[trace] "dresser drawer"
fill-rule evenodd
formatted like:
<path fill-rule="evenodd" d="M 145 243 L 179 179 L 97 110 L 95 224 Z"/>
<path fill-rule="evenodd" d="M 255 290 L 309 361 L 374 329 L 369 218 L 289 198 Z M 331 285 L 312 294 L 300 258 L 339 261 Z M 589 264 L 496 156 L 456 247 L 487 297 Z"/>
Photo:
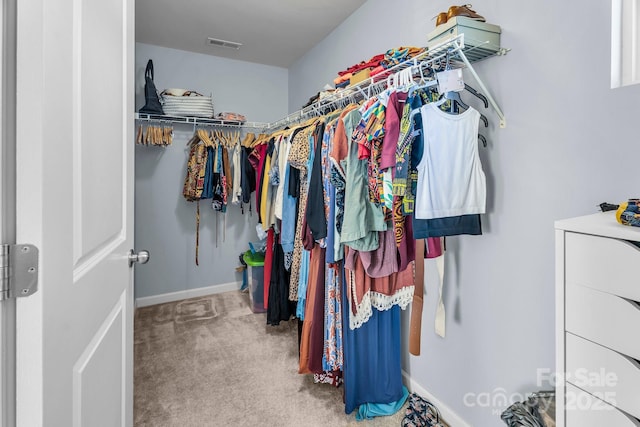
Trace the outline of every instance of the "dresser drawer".
<path fill-rule="evenodd" d="M 567 382 L 588 392 L 635 417 L 640 417 L 640 366 L 636 361 L 607 348 L 581 338 L 567 332 L 566 337 L 566 378 Z"/>
<path fill-rule="evenodd" d="M 567 285 L 566 290 L 565 315 L 566 329 L 567 331 L 610 348 L 633 358 L 640 359 L 640 341 L 639 337 L 640 325 L 640 306 L 634 302 L 615 295 L 577 285 Z"/>
<path fill-rule="evenodd" d="M 639 301 L 640 301 L 640 248 L 626 241 L 616 239 L 569 232 L 565 234 L 565 277 L 567 284 L 578 284 Z"/>
<path fill-rule="evenodd" d="M 570 384 L 567 384 L 566 391 L 566 427 L 640 427 L 640 422 L 610 405 Z"/>

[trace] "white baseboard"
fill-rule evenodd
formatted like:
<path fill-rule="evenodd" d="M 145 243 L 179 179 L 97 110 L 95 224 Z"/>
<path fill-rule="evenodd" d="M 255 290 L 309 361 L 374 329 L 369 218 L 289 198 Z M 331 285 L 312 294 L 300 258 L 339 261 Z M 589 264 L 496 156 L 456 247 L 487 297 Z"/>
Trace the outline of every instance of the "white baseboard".
<path fill-rule="evenodd" d="M 231 282 L 222 284 L 199 288 L 185 290 L 146 297 L 136 298 L 136 307 L 142 307 L 165 303 L 177 301 L 185 299 L 193 298 L 231 291 L 238 290 L 242 287 L 242 282 Z"/>
<path fill-rule="evenodd" d="M 409 390 L 410 392 L 414 392 L 426 399 L 436 406 L 439 410 L 444 421 L 452 427 L 471 427 L 470 424 L 463 420 L 463 418 L 456 413 L 450 408 L 428 391 L 410 377 L 408 373 L 403 370 L 402 373 L 405 385 Z"/>

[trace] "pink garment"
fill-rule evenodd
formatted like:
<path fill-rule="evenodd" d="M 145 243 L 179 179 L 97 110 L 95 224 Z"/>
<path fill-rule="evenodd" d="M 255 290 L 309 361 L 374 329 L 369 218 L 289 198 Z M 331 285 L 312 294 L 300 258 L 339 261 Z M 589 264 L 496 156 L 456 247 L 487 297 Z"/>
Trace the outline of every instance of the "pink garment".
<path fill-rule="evenodd" d="M 256 170 L 256 189 L 255 193 L 256 201 L 256 207 L 260 207 L 260 196 L 261 192 L 257 190 L 261 188 L 261 182 L 263 178 L 261 174 L 264 170 L 264 165 L 266 158 L 267 146 L 266 144 L 262 144 L 254 148 L 253 152 L 259 160 L 258 167 Z M 264 191 L 268 190 L 265 187 Z"/>
<path fill-rule="evenodd" d="M 397 250 L 395 243 L 394 231 L 392 229 L 378 232 L 379 240 L 379 246 L 377 250 L 368 252 L 361 252 L 354 250 L 350 250 L 345 262 L 345 267 L 354 270 L 356 265 L 355 258 L 359 257 L 367 275 L 373 278 L 380 278 L 389 276 L 399 271 L 398 264 Z"/>
<path fill-rule="evenodd" d="M 399 245 L 397 246 L 399 263 L 399 271 L 404 271 L 411 262 L 415 260 L 415 241 L 413 234 L 412 221 L 410 217 L 403 217 L 404 219 L 402 226 L 403 232 Z M 394 231 L 397 231 L 394 226 Z"/>
<path fill-rule="evenodd" d="M 389 76 L 393 74 L 393 73 L 385 69 L 377 74 L 373 75 L 374 74 L 370 74 L 371 79 L 372 77 L 373 82 L 378 82 L 384 80 L 386 80 Z"/>
<path fill-rule="evenodd" d="M 443 244 L 443 238 L 439 237 L 430 237 L 426 239 L 425 254 L 425 258 L 436 258 L 442 255 L 444 251 Z"/>
<path fill-rule="evenodd" d="M 392 167 L 395 171 L 397 145 L 400 132 L 400 122 L 405 103 L 408 96 L 408 92 L 396 91 L 391 94 L 387 105 L 385 123 L 384 127 L 385 131 L 381 152 L 380 169 L 382 171 Z"/>
<path fill-rule="evenodd" d="M 274 236 L 275 238 L 273 227 L 270 227 L 267 233 L 267 249 L 265 255 L 263 271 L 263 305 L 265 310 L 268 309 L 269 292 L 270 286 L 270 281 L 272 269 L 273 252 L 274 242 Z"/>
<path fill-rule="evenodd" d="M 414 270 L 413 265 L 409 265 L 405 270 L 394 273 L 386 277 L 372 278 L 366 272 L 359 253 L 345 245 L 345 269 L 347 276 L 347 291 L 351 312 L 350 316 L 356 316 L 358 320 L 354 321 L 353 326 L 357 327 L 367 321 L 371 314 L 372 306 L 380 305 L 379 309 L 387 309 L 396 304 L 403 308 L 413 299 L 414 279 Z M 351 252 L 356 252 L 355 256 L 351 256 Z M 350 320 L 350 327 L 354 329 Z M 376 298 L 371 299 L 374 293 Z"/>

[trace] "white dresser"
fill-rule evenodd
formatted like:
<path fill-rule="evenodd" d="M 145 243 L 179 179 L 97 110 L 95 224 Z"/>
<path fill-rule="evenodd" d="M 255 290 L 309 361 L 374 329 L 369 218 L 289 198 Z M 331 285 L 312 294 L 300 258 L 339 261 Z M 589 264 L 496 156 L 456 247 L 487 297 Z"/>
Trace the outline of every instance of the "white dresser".
<path fill-rule="evenodd" d="M 623 226 L 616 222 L 614 211 L 559 221 L 555 222 L 556 234 L 556 362 L 558 374 L 556 385 L 557 395 L 557 427 L 640 427 L 640 323 L 640 248 L 631 242 L 640 242 L 640 227 Z"/>

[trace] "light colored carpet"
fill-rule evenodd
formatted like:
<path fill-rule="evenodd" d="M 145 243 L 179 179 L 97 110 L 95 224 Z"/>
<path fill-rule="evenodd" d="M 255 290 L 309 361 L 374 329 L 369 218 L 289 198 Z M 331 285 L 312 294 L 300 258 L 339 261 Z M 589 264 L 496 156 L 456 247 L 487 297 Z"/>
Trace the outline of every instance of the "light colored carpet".
<path fill-rule="evenodd" d="M 355 421 L 355 413 L 346 416 L 342 399 L 342 386 L 338 388 L 325 384 L 314 384 L 311 375 L 298 375 L 297 321 L 284 322 L 278 327 L 266 326 L 266 314 L 252 314 L 247 293 L 229 292 L 200 298 L 140 308 L 135 313 L 135 332 L 134 414 L 136 427 L 255 426 L 277 427 L 354 426 L 399 426 L 404 415 L 404 408 L 393 416 L 360 422 Z"/>

